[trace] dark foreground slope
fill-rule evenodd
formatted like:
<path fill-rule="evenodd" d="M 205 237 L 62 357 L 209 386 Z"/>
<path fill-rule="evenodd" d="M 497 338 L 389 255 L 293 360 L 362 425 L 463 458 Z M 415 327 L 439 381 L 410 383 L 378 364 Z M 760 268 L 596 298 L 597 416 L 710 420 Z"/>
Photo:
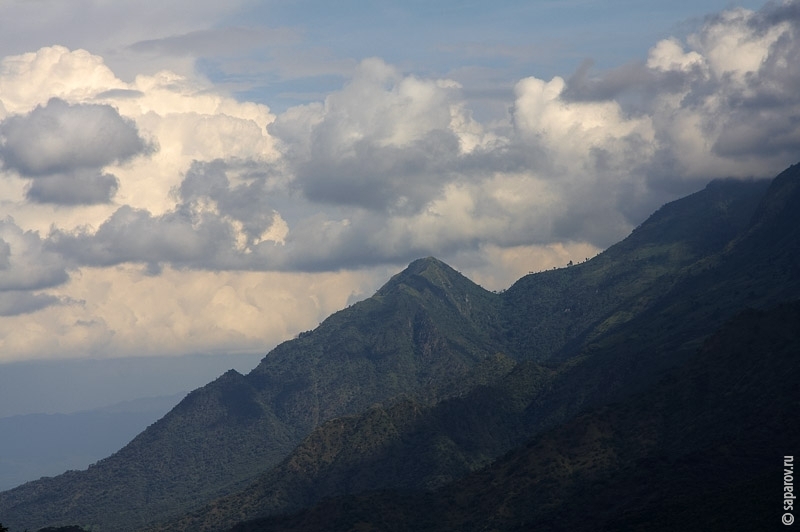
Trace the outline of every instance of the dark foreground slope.
<path fill-rule="evenodd" d="M 381 288 L 376 295 L 329 317 L 316 329 L 277 347 L 246 377 L 232 370 L 204 387 L 189 394 L 177 407 L 115 454 L 83 471 L 77 471 L 27 484 L 0 494 L 0 517 L 12 530 L 75 523 L 108 531 L 131 530 L 189 510 L 203 502 L 236 488 L 285 457 L 314 427 L 330 418 L 360 412 L 373 404 L 404 394 L 424 403 L 452 395 L 488 378 L 484 361 L 497 350 L 498 299 L 436 259 L 417 260 Z"/>
<path fill-rule="evenodd" d="M 542 431 L 566 422 L 583 410 L 622 399 L 655 383 L 667 369 L 683 363 L 715 328 L 746 305 L 770 305 L 800 293 L 788 279 L 774 280 L 787 246 L 753 246 L 763 230 L 790 238 L 797 226 L 764 222 L 762 213 L 776 191 L 787 186 L 784 178 L 776 180 L 766 197 L 767 183 L 717 182 L 694 195 L 663 207 L 630 237 L 592 261 L 566 269 L 527 276 L 504 294 L 504 324 L 515 322 L 539 341 L 534 342 L 512 326 L 505 336 L 506 348 L 514 357 L 515 368 L 497 382 L 430 407 L 413 403 L 373 408 L 362 415 L 333 421 L 317 428 L 286 460 L 240 492 L 216 501 L 201 510 L 164 526 L 160 530 L 217 530 L 243 519 L 296 509 L 335 495 L 391 488 L 408 490 L 433 488 L 464 475 Z M 549 323 L 549 329 L 537 331 L 537 318 Z M 550 360 L 545 367 L 532 360 Z"/>
<path fill-rule="evenodd" d="M 800 442 L 800 426 L 795 422 L 800 399 L 797 383 L 800 376 L 800 303 L 794 302 L 766 311 L 745 310 L 727 323 L 681 368 L 670 372 L 648 391 L 588 412 L 528 442 L 485 469 L 434 492 L 374 492 L 355 497 L 328 499 L 310 511 L 290 516 L 266 518 L 237 525 L 235 532 L 272 532 L 362 530 L 401 531 L 557 530 L 738 531 L 766 530 L 779 527 L 782 511 L 783 456 L 795 454 Z"/>

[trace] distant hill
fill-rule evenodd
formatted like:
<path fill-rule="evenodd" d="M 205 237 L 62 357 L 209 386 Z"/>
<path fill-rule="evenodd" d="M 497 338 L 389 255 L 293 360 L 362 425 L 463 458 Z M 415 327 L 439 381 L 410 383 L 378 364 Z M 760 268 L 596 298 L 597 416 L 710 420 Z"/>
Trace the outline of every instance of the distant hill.
<path fill-rule="evenodd" d="M 0 490 L 6 490 L 44 476 L 53 476 L 69 470 L 82 469 L 122 448 L 138 434 L 160 418 L 179 402 L 185 394 L 128 401 L 100 409 L 69 414 L 32 414 L 0 418 Z"/>
<path fill-rule="evenodd" d="M 591 481 L 634 499 L 618 513 L 605 509 L 607 522 L 643 529 L 647 516 L 630 513 L 639 507 L 667 512 L 651 500 L 636 500 L 636 466 L 658 470 L 661 453 L 677 461 L 713 450 L 756 417 L 755 408 L 765 400 L 750 380 L 768 378 L 758 366 L 741 375 L 748 353 L 715 352 L 733 329 L 747 331 L 738 320 L 792 324 L 793 307 L 779 304 L 800 299 L 799 166 L 794 166 L 770 182 L 717 181 L 695 194 L 663 206 L 626 239 L 586 263 L 524 277 L 502 294 L 485 291 L 436 258 L 419 259 L 393 278 L 373 296 L 329 317 L 317 328 L 275 348 L 247 376 L 232 371 L 193 393 L 119 452 L 89 468 L 0 493 L 0 517 L 12 530 L 78 523 L 104 530 L 219 530 L 247 520 L 244 530 L 311 530 L 453 530 L 530 528 L 535 522 L 558 530 L 556 522 Z M 741 394 L 692 407 L 693 374 L 720 375 L 721 389 L 742 381 Z M 769 364 L 790 363 L 794 337 L 782 338 L 779 326 L 776 336 L 791 347 L 780 347 Z M 791 397 L 792 390 L 779 376 L 767 381 L 779 398 Z M 736 480 L 752 486 L 764 462 L 753 459 L 753 470 Z M 318 503 L 323 505 L 291 518 L 252 519 L 298 510 Z M 751 395 L 754 402 L 739 417 L 717 410 L 745 404 Z M 505 463 L 519 455 L 519 479 Z M 681 483 L 685 469 L 675 468 L 674 485 Z M 753 332 L 733 343 L 762 340 Z M 526 454 L 544 441 L 545 454 Z M 685 504 L 665 491 L 669 503 Z M 586 525 L 579 515 L 573 519 L 577 528 Z"/>

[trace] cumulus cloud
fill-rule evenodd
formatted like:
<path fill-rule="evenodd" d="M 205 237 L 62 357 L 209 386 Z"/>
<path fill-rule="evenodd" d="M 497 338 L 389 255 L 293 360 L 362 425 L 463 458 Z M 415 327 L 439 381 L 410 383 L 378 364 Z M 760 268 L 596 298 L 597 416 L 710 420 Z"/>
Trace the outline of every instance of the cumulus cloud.
<path fill-rule="evenodd" d="M 15 170 L 28 178 L 87 169 L 96 169 L 115 162 L 123 162 L 147 150 L 147 144 L 140 138 L 136 126 L 131 120 L 122 118 L 116 110 L 108 105 L 82 104 L 72 105 L 58 98 L 51 98 L 45 106 L 38 106 L 27 115 L 7 117 L 0 125 L 0 137 L 2 141 L 0 153 L 5 168 Z"/>
<path fill-rule="evenodd" d="M 3 105 L 7 113 L 25 114 L 53 98 L 71 102 L 87 101 L 102 91 L 126 88 L 124 83 L 106 66 L 102 58 L 92 54 L 85 50 L 70 50 L 62 46 L 52 46 L 19 55 L 4 57 L 0 63 L 0 92 Z"/>
<path fill-rule="evenodd" d="M 147 264 L 154 271 L 158 271 L 157 264 L 166 263 L 185 268 L 215 270 L 261 270 L 280 269 L 280 260 L 268 252 L 284 242 L 286 234 L 285 222 L 277 211 L 270 208 L 270 189 L 276 185 L 270 178 L 270 174 L 251 162 L 227 162 L 217 160 L 206 163 L 194 162 L 183 180 L 173 191 L 178 201 L 174 209 L 157 215 L 147 210 L 123 206 L 118 209 L 95 230 L 84 227 L 71 231 L 52 230 L 48 239 L 47 248 L 82 265 L 109 266 L 128 262 Z"/>
<path fill-rule="evenodd" d="M 794 162 L 800 153 L 800 130 L 797 125 L 800 108 L 797 89 L 800 75 L 795 58 L 799 52 L 797 2 L 768 3 L 760 12 L 736 8 L 709 17 L 702 26 L 684 42 L 674 38 L 664 39 L 652 47 L 645 62 L 638 62 L 592 77 L 586 65 L 570 79 L 571 86 L 564 93 L 569 100 L 619 101 L 625 113 L 648 118 L 652 125 L 655 141 L 652 156 L 642 159 L 643 177 L 652 188 L 684 193 L 698 180 L 732 176 L 767 176 Z"/>
<path fill-rule="evenodd" d="M 321 203 L 356 206 L 376 210 L 417 211 L 438 194 L 457 168 L 460 154 L 473 150 L 482 140 L 481 130 L 464 109 L 459 85 L 451 80 L 428 80 L 402 74 L 395 68 L 377 58 L 362 61 L 351 80 L 343 89 L 328 96 L 323 105 L 308 105 L 289 110 L 270 125 L 269 131 L 283 142 L 284 155 L 290 163 L 295 176 L 294 182 L 309 200 Z"/>
<path fill-rule="evenodd" d="M 0 292 L 30 290 L 38 290 L 59 285 L 68 280 L 67 263 L 60 254 L 48 251 L 38 233 L 31 231 L 25 231 L 16 224 L 13 219 L 7 218 L 0 221 Z"/>
<path fill-rule="evenodd" d="M 150 151 L 150 147 L 140 136 L 132 120 L 122 118 L 115 109 L 107 105 L 87 104 L 70 104 L 58 98 L 52 98 L 43 106 L 38 106 L 27 114 L 9 116 L 0 123 L 0 159 L 5 170 L 13 170 L 23 177 L 33 179 L 27 194 L 28 199 L 37 202 L 70 205 L 104 203 L 109 202 L 118 189 L 119 183 L 115 176 L 100 171 L 106 165 L 123 163 L 135 156 Z"/>

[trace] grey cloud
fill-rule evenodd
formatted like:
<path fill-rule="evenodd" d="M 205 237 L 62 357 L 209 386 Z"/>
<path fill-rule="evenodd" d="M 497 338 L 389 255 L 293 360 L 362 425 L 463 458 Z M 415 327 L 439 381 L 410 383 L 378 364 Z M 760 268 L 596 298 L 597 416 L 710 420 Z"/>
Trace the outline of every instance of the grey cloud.
<path fill-rule="evenodd" d="M 242 50 L 248 50 L 256 46 L 281 45 L 295 44 L 300 42 L 300 37 L 296 31 L 288 28 L 271 28 L 225 27 L 224 28 L 200 30 L 158 39 L 140 41 L 129 46 L 133 51 L 138 52 L 176 55 L 205 56 L 219 56 Z"/>
<path fill-rule="evenodd" d="M 273 222 L 271 203 L 269 169 L 245 162 L 194 162 L 181 184 L 173 192 L 178 202 L 174 211 L 155 216 L 148 211 L 127 206 L 121 207 L 93 233 L 88 231 L 53 231 L 48 238 L 47 249 L 60 254 L 79 264 L 98 266 L 108 266 L 127 262 L 145 264 L 150 275 L 158 275 L 162 264 L 168 263 L 180 268 L 203 269 L 271 269 L 276 259 L 262 252 L 275 246 L 257 246 L 262 234 Z M 229 173 L 236 173 L 236 184 L 229 177 Z"/>
<path fill-rule="evenodd" d="M 561 97 L 575 101 L 598 101 L 615 99 L 624 92 L 652 85 L 654 76 L 653 72 L 645 66 L 643 62 L 630 63 L 609 71 L 601 77 L 591 77 L 591 70 L 594 65 L 594 61 L 588 59 L 583 61 L 577 70 L 567 80 L 567 86 Z"/>
<path fill-rule="evenodd" d="M 62 284 L 68 280 L 67 263 L 61 256 L 45 249 L 45 243 L 36 232 L 24 231 L 14 223 L 12 219 L 0 220 L 0 292 L 11 291 L 38 290 Z"/>
<path fill-rule="evenodd" d="M 61 300 L 57 297 L 45 294 L 37 294 L 16 291 L 14 292 L 0 292 L 0 316 L 13 316 L 26 314 L 34 312 L 53 305 L 60 304 Z"/>
<path fill-rule="evenodd" d="M 800 116 L 788 116 L 780 112 L 771 112 L 761 109 L 758 113 L 746 112 L 740 112 L 734 113 L 734 117 L 719 135 L 712 148 L 717 155 L 733 159 L 754 157 L 763 158 L 773 157 L 794 158 L 800 156 Z"/>
<path fill-rule="evenodd" d="M 275 269 L 305 271 L 331 271 L 346 268 L 354 269 L 381 264 L 402 264 L 423 256 L 444 252 L 451 243 L 446 242 L 439 245 L 420 245 L 409 235 L 401 235 L 393 242 L 383 241 L 379 236 L 385 233 L 391 219 L 378 213 L 363 210 L 350 213 L 346 223 L 333 221 L 325 212 L 299 220 L 293 227 L 284 246 L 277 247 L 267 243 L 260 244 L 255 252 L 262 258 L 260 263 Z"/>
<path fill-rule="evenodd" d="M 378 145 L 368 139 L 363 139 L 355 143 L 350 154 L 343 156 L 327 152 L 324 146 L 314 145 L 310 159 L 297 163 L 295 182 L 309 200 L 316 202 L 360 207 L 379 211 L 416 212 L 438 196 L 443 185 L 452 178 L 453 172 L 458 169 L 459 147 L 458 139 L 450 132 L 439 130 L 428 133 L 424 138 L 402 147 Z"/>
<path fill-rule="evenodd" d="M 142 91 L 131 89 L 109 89 L 98 94 L 95 98 L 98 100 L 102 100 L 107 98 L 120 99 L 135 99 L 144 96 L 144 93 Z"/>
<path fill-rule="evenodd" d="M 715 154 L 736 159 L 748 157 L 764 158 L 777 157 L 794 162 L 800 155 L 800 64 L 797 60 L 800 54 L 800 4 L 793 3 L 779 6 L 767 6 L 753 18 L 759 24 L 791 22 L 794 30 L 786 33 L 773 44 L 766 59 L 757 71 L 747 77 L 747 91 L 721 91 L 726 97 L 725 126 L 712 148 Z"/>
<path fill-rule="evenodd" d="M 229 269 L 246 270 L 286 270 L 319 271 L 384 263 L 405 262 L 426 254 L 431 254 L 442 247 L 420 246 L 402 237 L 394 246 L 375 238 L 376 232 L 385 230 L 390 220 L 383 213 L 359 209 L 347 211 L 347 222 L 336 222 L 336 216 L 342 214 L 338 207 L 303 203 L 299 208 L 296 199 L 286 198 L 287 191 L 270 192 L 269 169 L 222 161 L 208 163 L 194 163 L 175 193 L 179 206 L 173 211 L 156 217 L 147 211 L 124 206 L 119 209 L 93 233 L 86 231 L 52 231 L 47 242 L 47 251 L 62 255 L 74 263 L 95 266 L 108 266 L 128 262 L 146 265 L 148 274 L 157 275 L 162 265 L 167 263 L 179 268 L 215 270 Z M 261 242 L 257 237 L 273 222 L 272 204 L 282 200 L 294 205 L 297 217 L 283 246 L 270 241 Z M 235 173 L 242 183 L 234 184 L 230 173 Z M 237 230 L 243 231 L 247 240 L 243 243 Z"/>
<path fill-rule="evenodd" d="M 11 116 L 0 123 L 0 156 L 5 168 L 15 170 L 25 177 L 36 177 L 88 169 L 97 169 L 115 162 L 122 162 L 152 149 L 139 135 L 135 125 L 131 120 L 123 118 L 112 106 L 93 104 L 70 104 L 54 97 L 44 106 L 38 106 L 28 114 Z"/>
<path fill-rule="evenodd" d="M 631 62 L 596 76 L 592 76 L 593 60 L 585 60 L 567 80 L 567 86 L 562 95 L 564 99 L 572 101 L 596 101 L 617 100 L 628 108 L 634 107 L 642 111 L 656 95 L 667 93 L 675 93 L 685 90 L 694 82 L 703 79 L 704 75 L 699 67 L 687 72 L 679 71 L 671 71 L 661 72 L 652 70 L 642 61 Z"/>
<path fill-rule="evenodd" d="M 227 216 L 241 223 L 250 244 L 272 225 L 273 213 L 269 180 L 274 173 L 269 167 L 243 161 L 231 162 L 217 160 L 209 162 L 194 162 L 177 190 L 182 205 L 190 206 L 193 202 L 210 200 L 214 202 L 221 216 Z M 234 186 L 228 177 L 228 172 L 235 172 L 242 182 Z"/>
<path fill-rule="evenodd" d="M 751 27 L 761 32 L 765 32 L 776 25 L 785 22 L 789 22 L 796 26 L 800 23 L 800 2 L 795 1 L 787 2 L 778 2 L 770 1 L 764 5 L 748 23 Z"/>
<path fill-rule="evenodd" d="M 210 214 L 196 214 L 180 210 L 155 217 L 149 211 L 123 206 L 101 225 L 96 233 L 53 231 L 48 239 L 47 248 L 81 264 L 96 266 L 108 266 L 126 262 L 156 265 L 162 262 L 168 262 L 180 267 L 222 267 L 226 265 L 225 255 L 234 239 L 229 226 Z"/>
<path fill-rule="evenodd" d="M 452 111 L 463 102 L 459 89 L 454 83 L 406 76 L 376 57 L 361 62 L 351 80 L 340 90 L 329 95 L 323 104 L 300 106 L 284 113 L 268 126 L 268 132 L 280 140 L 294 185 L 308 200 L 320 204 L 359 208 L 392 214 L 417 212 L 440 195 L 443 187 L 454 178 L 463 162 L 459 138 L 452 130 Z"/>
<path fill-rule="evenodd" d="M 11 264 L 11 248 L 8 242 L 4 240 L 0 239 L 0 270 L 5 270 L 9 268 Z"/>
<path fill-rule="evenodd" d="M 87 205 L 109 203 L 116 193 L 119 187 L 119 180 L 112 174 L 78 171 L 71 174 L 58 174 L 40 177 L 32 180 L 26 192 L 27 199 L 36 203 L 51 203 L 63 205 Z"/>

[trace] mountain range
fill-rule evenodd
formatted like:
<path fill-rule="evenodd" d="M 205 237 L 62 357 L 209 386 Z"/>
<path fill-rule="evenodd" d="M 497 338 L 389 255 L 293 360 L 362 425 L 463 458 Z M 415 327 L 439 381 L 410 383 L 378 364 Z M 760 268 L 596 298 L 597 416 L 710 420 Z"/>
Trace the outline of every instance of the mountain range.
<path fill-rule="evenodd" d="M 0 493 L 0 521 L 13 531 L 71 524 L 102 531 L 269 530 L 748 530 L 781 517 L 782 456 L 793 453 L 800 441 L 795 419 L 800 396 L 796 390 L 800 329 L 800 164 L 769 181 L 716 180 L 699 192 L 663 206 L 625 239 L 589 261 L 559 269 L 527 275 L 501 293 L 488 292 L 436 258 L 417 259 L 369 298 L 330 316 L 320 326 L 276 347 L 246 376 L 231 370 L 193 393 L 116 453 L 82 471 L 73 471 Z"/>

